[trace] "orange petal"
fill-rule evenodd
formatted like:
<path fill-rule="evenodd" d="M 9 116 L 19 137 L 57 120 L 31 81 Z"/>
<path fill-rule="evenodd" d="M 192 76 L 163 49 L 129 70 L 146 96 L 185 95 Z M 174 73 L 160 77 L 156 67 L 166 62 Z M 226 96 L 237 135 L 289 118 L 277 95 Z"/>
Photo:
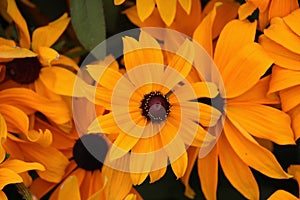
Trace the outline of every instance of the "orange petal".
<path fill-rule="evenodd" d="M 297 70 L 300 68 L 298 67 L 300 64 L 300 54 L 295 53 L 291 51 L 277 43 L 273 41 L 264 35 L 263 35 L 259 37 L 259 42 L 263 47 L 271 58 L 274 59 L 274 62 L 281 67 L 293 70 Z"/>
<path fill-rule="evenodd" d="M 16 47 L 16 45 L 15 41 L 8 39 L 7 39 L 0 37 L 0 44 L 3 45 L 12 47 Z"/>
<path fill-rule="evenodd" d="M 274 93 L 268 95 L 267 93 L 268 91 L 271 78 L 271 76 L 267 76 L 259 80 L 258 83 L 249 90 L 241 95 L 232 99 L 228 99 L 227 101 L 227 105 L 229 105 L 237 103 L 245 103 L 249 102 L 257 104 L 279 104 L 280 102 L 279 97 Z"/>
<path fill-rule="evenodd" d="M 299 8 L 298 1 L 296 0 L 288 0 L 284 1 L 278 0 L 273 0 L 270 2 L 269 13 L 269 19 L 271 19 L 275 17 L 283 17 L 289 14 L 293 11 Z"/>
<path fill-rule="evenodd" d="M 269 94 L 275 92 L 292 87 L 300 84 L 299 79 L 300 81 L 300 71 L 296 71 L 282 68 L 277 66 L 274 66 L 272 70 L 272 78 L 270 82 L 270 88 L 268 92 Z"/>
<path fill-rule="evenodd" d="M 266 139 L 274 142 L 281 145 L 295 144 L 294 140 L 294 136 L 290 126 L 291 121 L 289 116 L 285 113 L 277 109 L 268 106 L 262 105 L 244 105 L 240 104 L 242 105 L 227 106 L 226 111 L 228 117 L 233 120 L 239 123 L 239 125 L 252 135 L 256 137 Z"/>
<path fill-rule="evenodd" d="M 227 137 L 221 136 L 219 139 L 220 143 L 219 143 L 221 151 L 219 153 L 220 164 L 225 175 L 230 182 L 245 198 L 250 199 L 259 199 L 259 190 L 258 185 L 250 169 L 233 150 L 226 138 Z"/>
<path fill-rule="evenodd" d="M 22 161 L 20 160 L 14 159 L 12 160 L 8 160 L 1 164 L 1 167 L 7 168 L 15 172 L 16 173 L 20 173 L 25 172 L 31 170 L 38 170 L 43 171 L 45 170 L 44 166 L 39 163 L 33 162 L 31 163 Z"/>
<path fill-rule="evenodd" d="M 249 1 L 247 2 L 246 2 L 239 7 L 238 11 L 239 19 L 244 20 L 249 16 L 255 11 L 256 8 L 257 10 L 257 5 L 256 5 L 250 1 Z"/>
<path fill-rule="evenodd" d="M 9 184 L 20 183 L 23 181 L 21 177 L 15 172 L 9 169 L 5 168 L 0 168 L 0 189 L 1 191 L 4 187 L 5 186 Z"/>
<path fill-rule="evenodd" d="M 39 60 L 43 66 L 51 66 L 51 62 L 54 60 L 57 60 L 59 57 L 59 53 L 55 50 L 49 47 L 43 46 L 41 46 L 39 47 L 34 51 L 38 53 L 39 59 Z"/>
<path fill-rule="evenodd" d="M 114 0 L 114 4 L 117 5 L 119 5 L 123 3 L 124 2 L 126 1 L 124 0 Z"/>
<path fill-rule="evenodd" d="M 297 9 L 287 16 L 283 18 L 284 22 L 288 25 L 289 28 L 299 36 L 300 36 L 300 30 L 299 26 L 297 26 L 298 23 L 297 22 L 300 16 L 300 9 Z M 295 2 L 296 2 L 298 1 L 291 0 L 291 1 L 287 1 L 288 3 L 292 1 Z"/>
<path fill-rule="evenodd" d="M 3 146 L 2 146 L 5 141 L 6 141 L 7 133 L 7 127 L 4 119 L 2 115 L 0 113 L 0 126 L 1 124 L 0 129 L 0 163 L 4 160 L 6 156 L 6 152 Z"/>
<path fill-rule="evenodd" d="M 59 189 L 58 200 L 72 199 L 73 200 L 81 200 L 80 196 L 79 189 L 78 181 L 76 176 L 69 176 L 63 183 L 60 187 Z"/>
<path fill-rule="evenodd" d="M 218 173 L 218 147 L 217 145 L 203 158 L 199 158 L 197 167 L 199 176 L 200 178 L 200 182 L 202 190 L 206 198 L 212 200 L 216 200 L 217 198 L 217 193 Z"/>
<path fill-rule="evenodd" d="M 281 199 L 290 200 L 298 200 L 298 198 L 294 196 L 290 193 L 286 191 L 282 190 L 278 190 L 274 192 L 268 199 L 269 200 L 283 200 Z"/>
<path fill-rule="evenodd" d="M 45 26 L 37 28 L 33 33 L 32 38 L 32 49 L 36 52 L 38 48 L 43 46 L 47 47 L 51 47 L 57 40 L 65 30 L 68 25 L 70 21 L 70 19 L 71 18 L 67 17 L 67 13 L 64 13 L 63 15 L 54 21 Z"/>
<path fill-rule="evenodd" d="M 217 43 L 214 56 L 214 60 L 216 64 L 222 73 L 224 67 L 228 64 L 231 59 L 235 57 L 237 52 L 248 43 L 250 43 L 254 41 L 255 34 L 256 28 L 256 22 L 252 23 L 246 21 L 236 20 L 232 20 L 224 27 L 221 33 Z"/>
<path fill-rule="evenodd" d="M 153 11 L 155 7 L 155 1 L 153 0 L 137 0 L 136 3 L 137 11 L 138 15 L 141 20 L 142 21 L 143 21 L 149 17 Z"/>
<path fill-rule="evenodd" d="M 30 47 L 30 37 L 27 25 L 25 20 L 21 14 L 16 4 L 15 0 L 6 1 L 8 2 L 7 12 L 11 17 L 16 25 L 18 29 L 19 35 L 18 33 L 20 45 L 21 47 L 29 49 Z"/>
<path fill-rule="evenodd" d="M 32 57 L 36 57 L 37 55 L 37 54 L 25 48 L 15 47 L 14 47 L 3 45 L 4 46 L 0 46 L 0 58 L 5 61 L 5 59 L 23 58 Z"/>
<path fill-rule="evenodd" d="M 261 76 L 265 74 L 269 67 L 272 65 L 273 61 L 265 52 L 262 47 L 255 43 L 251 43 L 241 48 L 234 58 L 231 59 L 228 64 L 223 68 L 221 72 L 226 90 L 226 98 L 236 97 L 242 94 L 254 86 L 259 80 Z M 256 66 L 254 70 L 251 66 Z"/>
<path fill-rule="evenodd" d="M 291 87 L 283 90 L 279 92 L 282 104 L 282 110 L 285 111 L 285 112 L 290 110 L 296 106 L 299 105 L 300 101 L 300 94 L 298 92 L 300 88 L 300 85 L 296 85 L 298 86 Z"/>
<path fill-rule="evenodd" d="M 281 18 L 276 17 L 271 20 L 271 24 L 268 28 L 264 30 L 264 34 L 269 38 L 275 42 L 283 46 L 289 50 L 295 53 L 300 54 L 300 37 L 293 32 L 284 22 L 282 18 Z"/>
<path fill-rule="evenodd" d="M 156 4 L 159 12 L 162 19 L 168 27 L 169 26 L 170 26 L 173 21 L 175 17 L 176 12 L 176 8 L 177 0 L 171 0 L 167 1 L 163 0 L 156 0 Z"/>
<path fill-rule="evenodd" d="M 8 199 L 3 191 L 0 191 L 0 199 L 3 200 L 8 200 Z"/>
<path fill-rule="evenodd" d="M 186 12 L 188 14 L 190 14 L 191 9 L 192 5 L 192 0 L 178 0 L 178 1 L 182 7 Z"/>
<path fill-rule="evenodd" d="M 230 121 L 225 119 L 224 127 L 224 131 L 225 135 L 234 151 L 246 164 L 267 176 L 274 178 L 283 179 L 290 178 L 290 175 L 283 170 L 273 154 L 266 149 L 260 146 L 238 123 L 230 119 Z"/>
<path fill-rule="evenodd" d="M 300 124 L 298 123 L 300 119 L 300 106 L 296 106 L 295 108 L 290 111 L 289 112 L 290 115 L 292 119 L 292 127 L 294 131 L 295 137 L 295 141 L 300 138 Z"/>

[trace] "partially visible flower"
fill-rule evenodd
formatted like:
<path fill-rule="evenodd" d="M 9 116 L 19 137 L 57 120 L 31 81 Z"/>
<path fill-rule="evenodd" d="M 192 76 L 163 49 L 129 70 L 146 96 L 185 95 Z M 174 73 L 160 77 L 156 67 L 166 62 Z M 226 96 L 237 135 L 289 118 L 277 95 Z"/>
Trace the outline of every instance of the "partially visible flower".
<path fill-rule="evenodd" d="M 259 42 L 272 59 L 274 59 L 275 65 L 272 70 L 272 77 L 271 79 L 269 93 L 279 92 L 279 94 L 281 101 L 282 110 L 290 114 L 292 121 L 292 125 L 295 135 L 295 140 L 300 139 L 300 128 L 298 122 L 300 118 L 300 98 L 299 94 L 300 86 L 300 47 L 299 49 L 300 41 L 300 31 L 299 27 L 300 9 L 298 9 L 290 14 L 282 18 L 277 17 L 272 19 L 269 27 L 264 30 L 264 35 L 260 36 Z"/>
<path fill-rule="evenodd" d="M 214 23 L 213 34 L 213 38 L 217 37 L 227 22 L 233 19 L 237 16 L 237 13 L 239 5 L 237 2 L 230 0 L 217 0 L 209 1 L 205 8 L 202 10 L 200 0 L 192 0 L 192 7 L 190 13 L 186 13 L 181 6 L 177 5 L 177 11 L 174 20 L 170 25 L 166 25 L 159 14 L 158 8 L 154 8 L 154 10 L 148 19 L 142 20 L 139 18 L 138 11 L 136 5 L 124 11 L 127 16 L 131 22 L 140 27 L 154 27 L 169 28 L 180 32 L 192 37 L 194 31 L 201 21 L 210 11 L 213 7 L 216 2 L 219 2 L 220 5 L 217 11 L 216 20 L 212 23 Z M 157 38 L 163 37 L 155 35 Z"/>
<path fill-rule="evenodd" d="M 263 138 L 279 144 L 295 144 L 293 137 L 293 133 L 290 126 L 291 121 L 289 116 L 283 112 L 265 104 L 278 104 L 279 102 L 277 95 L 268 96 L 267 91 L 269 86 L 270 76 L 260 79 L 270 67 L 274 61 L 266 54 L 260 45 L 254 42 L 257 22 L 250 23 L 249 21 L 233 20 L 226 25 L 222 31 L 216 45 L 213 50 L 211 32 L 211 22 L 214 18 L 216 12 L 212 12 L 207 19 L 203 21 L 195 32 L 194 38 L 201 44 L 214 59 L 215 63 L 219 70 L 220 76 L 216 73 L 211 72 L 211 78 L 220 88 L 220 95 L 218 101 L 225 102 L 225 105 L 219 108 L 223 112 L 224 128 L 221 121 L 214 128 L 211 134 L 215 134 L 218 139 L 215 145 L 211 145 L 208 149 L 190 149 L 189 156 L 196 160 L 199 151 L 198 170 L 203 193 L 207 199 L 216 199 L 216 195 L 218 179 L 218 161 L 225 175 L 232 185 L 244 196 L 248 199 L 259 199 L 259 187 L 250 169 L 250 167 L 270 177 L 277 178 L 288 178 L 291 176 L 283 170 L 273 154 L 258 143 L 255 138 Z M 185 181 L 188 191 L 190 191 L 189 184 Z M 200 30 L 207 30 L 205 33 Z M 185 176 L 184 180 L 189 180 Z M 221 89 L 224 84 L 224 90 Z"/>
<path fill-rule="evenodd" d="M 157 10 L 163 21 L 169 27 L 174 20 L 176 13 L 177 4 L 180 4 L 180 6 L 184 11 L 185 13 L 190 14 L 192 7 L 192 0 L 168 0 L 170 1 L 162 0 L 137 0 L 136 2 L 137 12 L 139 17 L 141 21 L 143 21 L 150 17 L 150 16 L 154 11 L 154 10 L 157 5 Z M 114 0 L 115 5 L 119 5 L 126 1 L 124 0 Z"/>
<path fill-rule="evenodd" d="M 299 0 L 283 0 L 285 1 L 279 0 L 246 0 L 246 3 L 240 6 L 239 11 L 239 18 L 242 20 L 246 19 L 249 16 L 257 9 L 259 10 L 258 23 L 258 29 L 262 31 L 269 23 L 272 18 L 277 17 L 283 17 L 289 14 L 296 9 L 299 8 L 298 1 Z"/>

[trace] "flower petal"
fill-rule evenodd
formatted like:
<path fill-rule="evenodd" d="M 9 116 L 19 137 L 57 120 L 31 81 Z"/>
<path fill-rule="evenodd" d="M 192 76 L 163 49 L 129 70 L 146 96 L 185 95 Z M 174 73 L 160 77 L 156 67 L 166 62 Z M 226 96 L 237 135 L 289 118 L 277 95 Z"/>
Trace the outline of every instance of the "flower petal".
<path fill-rule="evenodd" d="M 299 36 L 300 36 L 300 30 L 299 26 L 297 26 L 298 23 L 297 22 L 300 16 L 300 9 L 298 9 L 296 10 L 287 16 L 283 18 L 284 21 L 289 27 L 294 32 Z M 295 1 L 291 0 L 291 1 L 296 2 L 298 1 Z M 289 2 L 290 2 L 290 1 L 286 1 Z"/>
<path fill-rule="evenodd" d="M 206 198 L 212 200 L 216 200 L 217 198 L 217 193 L 218 173 L 218 146 L 216 145 L 205 157 L 201 158 L 198 159 L 197 165 L 198 173 L 200 178 L 200 182 L 202 190 Z"/>
<path fill-rule="evenodd" d="M 268 69 L 272 65 L 273 61 L 265 52 L 262 47 L 255 43 L 250 43 L 239 50 L 235 57 L 230 60 L 228 64 L 221 72 L 226 90 L 226 98 L 236 97 L 242 94 L 254 86 L 259 80 L 261 76 L 263 76 Z M 250 66 L 256 66 L 254 69 Z"/>
<path fill-rule="evenodd" d="M 8 199 L 3 191 L 0 191 L 0 199 L 3 200 L 8 200 Z"/>
<path fill-rule="evenodd" d="M 7 12 L 13 20 L 17 27 L 19 32 L 19 39 L 20 45 L 21 47 L 29 49 L 30 47 L 30 37 L 27 25 L 25 20 L 21 14 L 16 4 L 15 0 L 6 1 L 8 2 Z"/>
<path fill-rule="evenodd" d="M 220 143 L 219 143 L 221 151 L 219 153 L 220 164 L 225 175 L 230 182 L 245 198 L 250 199 L 259 199 L 259 190 L 258 185 L 250 169 L 241 159 L 234 151 L 227 140 L 225 136 L 224 135 L 219 138 Z"/>
<path fill-rule="evenodd" d="M 6 152 L 3 146 L 4 142 L 6 141 L 7 135 L 7 126 L 5 120 L 1 114 L 0 115 L 0 163 L 4 160 L 6 156 Z"/>
<path fill-rule="evenodd" d="M 9 169 L 4 168 L 0 168 L 0 189 L 1 191 L 4 187 L 5 186 L 9 184 L 19 183 L 23 182 L 22 178 L 15 172 Z"/>
<path fill-rule="evenodd" d="M 297 200 L 299 199 L 288 192 L 283 190 L 278 190 L 274 192 L 268 199 L 269 200 L 283 200 L 281 199 L 290 200 Z"/>
<path fill-rule="evenodd" d="M 161 17 L 167 26 L 170 26 L 173 21 L 175 17 L 176 12 L 176 8 L 177 0 L 171 0 L 167 1 L 163 0 L 156 0 L 156 4 Z"/>
<path fill-rule="evenodd" d="M 69 176 L 63 183 L 60 187 L 59 189 L 58 200 L 72 199 L 73 200 L 81 200 L 80 195 L 78 181 L 76 176 Z"/>
<path fill-rule="evenodd" d="M 300 64 L 300 54 L 295 53 L 289 50 L 277 43 L 273 41 L 264 35 L 263 35 L 259 37 L 259 42 L 263 47 L 266 51 L 269 56 L 273 59 L 274 59 L 275 64 L 279 65 L 281 67 L 288 69 L 294 70 L 298 70 L 300 68 L 298 67 Z"/>
<path fill-rule="evenodd" d="M 258 144 L 239 124 L 231 119 L 229 120 L 225 120 L 224 127 L 224 131 L 225 135 L 229 142 L 231 146 L 236 153 L 246 164 L 267 176 L 274 178 L 283 179 L 290 178 L 290 175 L 283 170 L 273 154 L 269 151 Z"/>
<path fill-rule="evenodd" d="M 41 46 L 37 48 L 35 52 L 37 52 L 39 57 L 39 60 L 43 66 L 50 66 L 52 61 L 55 60 L 57 60 L 59 57 L 59 53 L 55 50 L 51 48 L 43 46 Z"/>
<path fill-rule="evenodd" d="M 296 0 L 289 0 L 285 1 L 277 0 L 272 0 L 271 2 L 270 0 L 269 14 L 269 18 L 271 19 L 275 17 L 283 17 L 289 14 L 293 11 L 299 8 L 298 1 Z"/>
<path fill-rule="evenodd" d="M 192 0 L 178 0 L 178 1 L 187 14 L 190 14 L 191 9 L 192 5 Z"/>
<path fill-rule="evenodd" d="M 291 87 L 283 90 L 279 92 L 282 104 L 282 110 L 285 111 L 285 112 L 290 110 L 296 106 L 299 105 L 300 101 L 300 95 L 298 91 L 299 91 L 300 87 L 300 85 L 296 85 L 298 86 Z"/>
<path fill-rule="evenodd" d="M 271 24 L 268 28 L 264 30 L 264 34 L 269 38 L 275 42 L 283 46 L 289 50 L 295 53 L 300 54 L 300 37 L 293 32 L 284 22 L 282 18 L 281 18 L 276 17 L 271 20 Z"/>
<path fill-rule="evenodd" d="M 20 160 L 12 159 L 14 160 L 8 160 L 1 164 L 1 167 L 7 168 L 14 171 L 14 172 L 19 173 L 25 172 L 31 170 L 38 170 L 43 171 L 45 170 L 44 166 L 39 163 L 33 162 L 31 163 Z"/>
<path fill-rule="evenodd" d="M 244 105 L 240 104 L 242 105 L 227 106 L 226 113 L 229 118 L 235 121 L 248 132 L 252 135 L 256 137 L 266 139 L 281 145 L 295 144 L 293 132 L 290 126 L 291 120 L 289 116 L 285 113 L 277 109 L 268 106 L 262 105 Z"/>
<path fill-rule="evenodd" d="M 214 60 L 216 64 L 222 73 L 224 67 L 228 64 L 231 59 L 235 57 L 237 52 L 248 43 L 254 42 L 256 27 L 256 22 L 252 23 L 246 21 L 236 20 L 232 20 L 224 27 L 221 33 L 217 43 L 214 56 Z"/>
<path fill-rule="evenodd" d="M 290 111 L 289 112 L 290 117 L 291 115 L 292 121 L 292 127 L 294 131 L 295 137 L 295 141 L 299 139 L 300 137 L 300 124 L 298 123 L 300 119 L 300 106 L 296 106 L 295 108 Z"/>
<path fill-rule="evenodd" d="M 141 20 L 142 21 L 143 21 L 149 17 L 153 11 L 155 7 L 155 1 L 153 0 L 137 0 L 136 3 L 137 11 L 138 15 Z"/>
<path fill-rule="evenodd" d="M 32 39 L 32 49 L 36 52 L 38 48 L 43 46 L 47 47 L 51 47 L 57 40 L 65 30 L 70 21 L 70 19 L 71 18 L 67 17 L 67 13 L 64 13 L 63 15 L 54 21 L 49 23 L 48 25 L 38 28 L 33 32 Z"/>
<path fill-rule="evenodd" d="M 257 4 L 256 6 L 253 2 L 249 1 L 247 2 L 246 2 L 240 6 L 238 11 L 239 19 L 244 20 L 249 16 L 257 9 Z"/>
<path fill-rule="evenodd" d="M 177 179 L 183 177 L 184 173 L 185 174 L 187 167 L 188 161 L 188 157 L 186 152 L 184 152 L 179 158 L 171 163 L 171 166 L 173 171 L 177 178 Z"/>
<path fill-rule="evenodd" d="M 1 60 L 10 59 L 19 58 L 36 57 L 37 55 L 37 54 L 25 48 L 13 47 L 2 45 L 4 46 L 0 46 L 0 56 Z"/>

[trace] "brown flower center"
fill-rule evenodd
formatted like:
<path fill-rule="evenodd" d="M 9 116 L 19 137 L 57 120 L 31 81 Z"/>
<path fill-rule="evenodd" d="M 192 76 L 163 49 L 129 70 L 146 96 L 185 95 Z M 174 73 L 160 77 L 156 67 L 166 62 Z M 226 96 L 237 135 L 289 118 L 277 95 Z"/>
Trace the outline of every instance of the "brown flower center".
<path fill-rule="evenodd" d="M 102 136 L 94 134 L 88 134 L 83 136 L 78 139 L 73 147 L 73 157 L 78 166 L 79 167 L 89 171 L 91 171 L 99 169 L 101 170 L 103 165 L 104 160 L 108 151 L 108 145 L 104 138 Z"/>
<path fill-rule="evenodd" d="M 15 59 L 7 63 L 6 64 L 6 75 L 11 79 L 18 83 L 23 84 L 27 84 L 32 83 L 37 79 L 38 79 L 40 71 L 41 70 L 42 66 L 37 57 L 31 57 L 29 58 L 21 58 Z"/>
<path fill-rule="evenodd" d="M 157 91 L 153 91 L 148 94 L 144 95 L 144 99 L 141 101 L 141 105 L 140 107 L 142 110 L 142 115 L 146 117 L 147 119 L 152 121 L 153 122 L 159 122 L 164 121 L 167 117 L 170 111 L 170 108 L 171 106 L 166 96 L 161 93 L 162 92 Z"/>

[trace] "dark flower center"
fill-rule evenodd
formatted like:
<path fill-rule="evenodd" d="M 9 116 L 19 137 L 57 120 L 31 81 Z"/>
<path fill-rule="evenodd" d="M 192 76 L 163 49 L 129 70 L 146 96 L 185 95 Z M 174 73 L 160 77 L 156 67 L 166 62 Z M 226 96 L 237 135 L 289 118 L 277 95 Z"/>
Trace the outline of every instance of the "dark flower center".
<path fill-rule="evenodd" d="M 73 147 L 73 157 L 78 166 L 79 167 L 89 171 L 92 171 L 98 169 L 102 170 L 101 169 L 107 153 L 108 151 L 108 145 L 104 138 L 101 136 L 94 134 L 88 134 L 83 136 L 78 139 Z"/>
<path fill-rule="evenodd" d="M 170 108 L 171 106 L 166 96 L 162 94 L 158 91 L 153 91 L 148 94 L 144 95 L 144 99 L 141 101 L 141 105 L 140 107 L 142 110 L 142 115 L 146 117 L 147 119 L 152 121 L 153 122 L 160 122 L 166 119 L 170 111 Z"/>
<path fill-rule="evenodd" d="M 38 79 L 40 71 L 41 70 L 42 66 L 37 57 L 31 57 L 29 58 L 21 58 L 15 59 L 7 63 L 6 64 L 6 75 L 11 79 L 18 83 L 23 84 L 27 84 L 32 83 L 37 79 Z"/>

